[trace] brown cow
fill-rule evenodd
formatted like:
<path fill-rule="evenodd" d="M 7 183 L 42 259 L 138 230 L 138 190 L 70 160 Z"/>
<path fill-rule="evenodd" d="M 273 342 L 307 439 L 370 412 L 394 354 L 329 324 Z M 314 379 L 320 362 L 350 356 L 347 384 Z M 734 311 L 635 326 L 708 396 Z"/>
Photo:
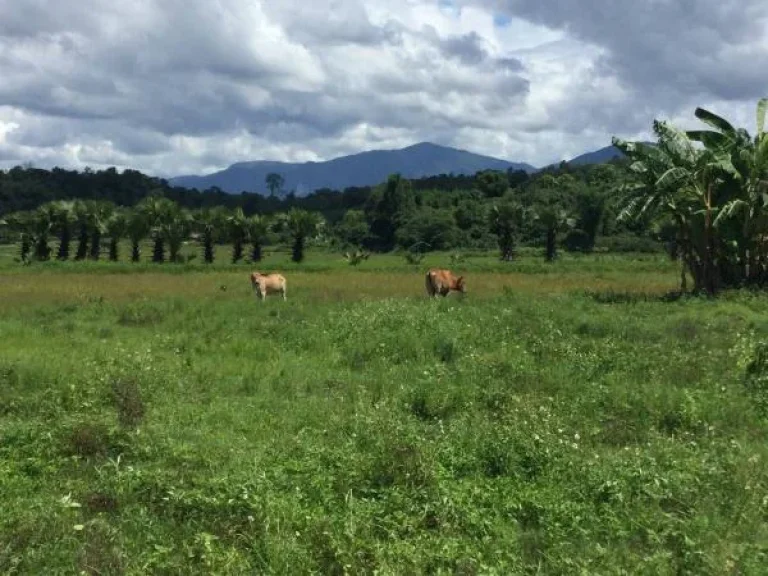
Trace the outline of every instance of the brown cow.
<path fill-rule="evenodd" d="M 444 297 L 452 290 L 466 294 L 466 288 L 465 281 L 463 276 L 455 276 L 450 270 L 442 269 L 431 269 L 427 272 L 425 280 L 428 296 L 437 298 L 438 294 Z"/>
<path fill-rule="evenodd" d="M 262 274 L 258 272 L 252 272 L 250 278 L 256 297 L 264 301 L 268 293 L 282 293 L 283 300 L 287 300 L 286 293 L 286 281 L 285 277 L 279 274 Z"/>

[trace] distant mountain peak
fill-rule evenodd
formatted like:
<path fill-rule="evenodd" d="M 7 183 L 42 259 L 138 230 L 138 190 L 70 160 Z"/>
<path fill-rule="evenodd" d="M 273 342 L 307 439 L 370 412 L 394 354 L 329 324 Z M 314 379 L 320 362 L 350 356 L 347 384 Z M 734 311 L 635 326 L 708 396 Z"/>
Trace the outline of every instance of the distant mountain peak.
<path fill-rule="evenodd" d="M 511 168 L 535 172 L 535 168 L 528 164 L 507 161 L 425 141 L 416 143 L 400 149 L 386 150 L 379 149 L 365 151 L 324 161 L 295 163 L 271 161 L 239 162 L 222 171 L 203 176 L 182 176 L 169 180 L 172 185 L 192 188 L 205 189 L 216 186 L 227 192 L 236 193 L 246 191 L 266 193 L 265 177 L 269 172 L 278 172 L 284 177 L 284 191 L 295 191 L 299 196 L 321 188 L 342 189 L 354 186 L 369 186 L 381 183 L 391 174 L 397 172 L 407 178 L 419 178 L 443 174 L 472 174 L 485 169 L 504 170 Z"/>
<path fill-rule="evenodd" d="M 224 170 L 203 176 L 182 176 L 170 179 L 172 185 L 203 190 L 215 186 L 227 192 L 238 193 L 244 191 L 266 193 L 265 177 L 271 172 L 280 173 L 284 179 L 284 191 L 304 195 L 321 188 L 341 190 L 348 187 L 376 185 L 385 181 L 390 174 L 398 173 L 407 178 L 421 178 L 443 174 L 471 175 L 483 170 L 523 170 L 531 174 L 539 170 L 530 164 L 513 162 L 427 141 L 422 141 L 397 149 L 374 149 L 321 161 L 311 161 L 296 163 L 267 160 L 239 162 Z M 583 154 L 567 162 L 574 165 L 604 163 L 624 155 L 612 145 L 601 149 Z"/>

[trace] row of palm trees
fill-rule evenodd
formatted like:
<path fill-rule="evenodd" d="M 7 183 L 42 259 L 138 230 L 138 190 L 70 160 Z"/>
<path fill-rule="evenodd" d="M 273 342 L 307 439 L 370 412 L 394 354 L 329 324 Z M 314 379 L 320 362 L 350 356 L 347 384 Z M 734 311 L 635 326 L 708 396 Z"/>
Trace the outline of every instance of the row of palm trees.
<path fill-rule="evenodd" d="M 705 109 L 697 108 L 694 115 L 709 126 L 709 130 L 681 131 L 665 122 L 654 121 L 654 131 L 659 141 L 652 145 L 614 139 L 614 143 L 630 158 L 633 181 L 625 187 L 626 203 L 619 219 L 640 219 L 664 229 L 674 231 L 671 240 L 681 264 L 681 290 L 686 291 L 686 272 L 693 278 L 694 290 L 714 294 L 725 288 L 768 285 L 768 134 L 765 130 L 768 97 L 757 103 L 757 127 L 755 136 L 751 136 L 747 130 L 735 127 L 725 119 Z"/>
<path fill-rule="evenodd" d="M 290 237 L 293 244 L 292 259 L 297 262 L 303 261 L 306 241 L 322 232 L 324 221 L 319 214 L 298 209 L 268 217 L 257 214 L 246 216 L 240 207 L 230 211 L 222 206 L 191 211 L 162 196 L 148 196 L 133 208 L 119 207 L 108 201 L 90 200 L 58 201 L 49 202 L 33 210 L 9 214 L 0 221 L 20 242 L 22 261 L 75 260 L 100 260 L 103 240 L 108 238 L 108 259 L 118 262 L 120 241 L 127 238 L 131 243 L 131 262 L 140 262 L 142 241 L 149 239 L 152 243 L 151 261 L 156 262 L 178 262 L 182 260 L 181 249 L 185 241 L 192 240 L 200 242 L 203 259 L 206 263 L 214 262 L 216 245 L 221 244 L 232 244 L 231 261 L 235 263 L 244 260 L 245 247 L 250 246 L 250 259 L 256 263 L 262 259 L 262 248 L 270 231 Z M 58 237 L 58 247 L 55 256 L 50 243 Z M 76 243 L 75 254 L 71 254 L 72 242 Z"/>

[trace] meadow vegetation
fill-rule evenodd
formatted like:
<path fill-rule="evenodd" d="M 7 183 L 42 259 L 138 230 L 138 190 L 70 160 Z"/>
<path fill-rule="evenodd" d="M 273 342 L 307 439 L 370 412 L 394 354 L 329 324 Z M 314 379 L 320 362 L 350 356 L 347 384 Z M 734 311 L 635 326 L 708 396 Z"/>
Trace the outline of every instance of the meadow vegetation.
<path fill-rule="evenodd" d="M 131 263 L 73 263 L 19 267 L 7 258 L 0 286 L 0 493 L 0 570 L 4 573 L 218 573 L 638 574 L 760 574 L 768 558 L 768 438 L 765 334 L 768 300 L 756 293 L 729 293 L 716 301 L 690 297 L 664 301 L 678 281 L 676 264 L 663 256 L 565 258 L 545 265 L 539 253 L 518 255 L 516 271 L 500 270 L 498 256 L 469 256 L 456 268 L 467 273 L 469 293 L 432 301 L 425 297 L 422 272 L 428 264 L 449 265 L 449 254 L 430 254 L 416 267 L 397 257 L 374 256 L 354 267 L 339 256 L 310 252 L 300 271 L 286 252 L 265 254 L 265 259 L 289 279 L 289 301 L 255 302 L 243 267 L 190 265 L 151 267 L 131 275 Z"/>

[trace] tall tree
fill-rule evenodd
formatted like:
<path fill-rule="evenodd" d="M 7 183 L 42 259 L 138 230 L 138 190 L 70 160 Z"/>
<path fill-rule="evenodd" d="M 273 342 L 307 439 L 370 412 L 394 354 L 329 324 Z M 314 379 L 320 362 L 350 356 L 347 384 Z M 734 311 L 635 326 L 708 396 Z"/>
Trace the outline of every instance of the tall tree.
<path fill-rule="evenodd" d="M 478 173 L 476 179 L 478 188 L 485 197 L 493 198 L 502 197 L 510 187 L 510 183 L 508 175 L 504 172 L 492 170 L 486 170 Z"/>
<path fill-rule="evenodd" d="M 501 259 L 505 261 L 510 261 L 514 259 L 516 242 L 525 218 L 525 209 L 518 201 L 506 198 L 501 201 L 493 205 L 489 213 L 488 220 L 490 232 L 496 235 L 500 252 Z"/>
<path fill-rule="evenodd" d="M 371 232 L 379 238 L 380 247 L 384 250 L 391 250 L 395 245 L 395 236 L 397 229 L 407 221 L 416 209 L 416 205 L 412 186 L 409 180 L 402 178 L 400 174 L 391 174 L 383 187 L 379 187 L 369 200 L 367 211 L 371 227 Z"/>
<path fill-rule="evenodd" d="M 272 172 L 267 174 L 265 178 L 265 182 L 269 191 L 271 197 L 275 197 L 279 192 L 281 192 L 285 182 L 283 177 L 281 174 Z"/>

